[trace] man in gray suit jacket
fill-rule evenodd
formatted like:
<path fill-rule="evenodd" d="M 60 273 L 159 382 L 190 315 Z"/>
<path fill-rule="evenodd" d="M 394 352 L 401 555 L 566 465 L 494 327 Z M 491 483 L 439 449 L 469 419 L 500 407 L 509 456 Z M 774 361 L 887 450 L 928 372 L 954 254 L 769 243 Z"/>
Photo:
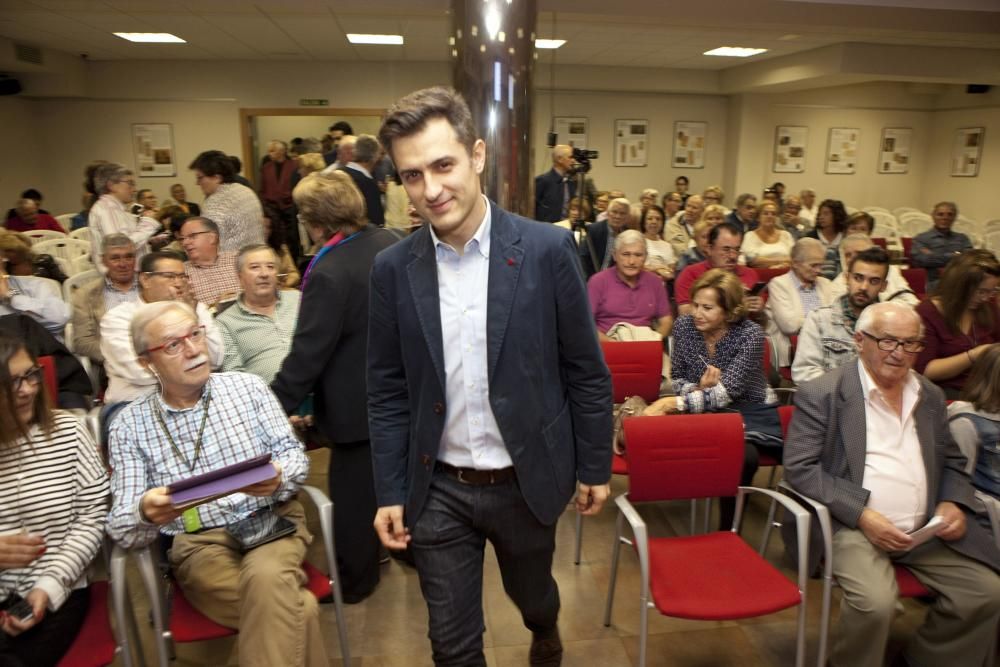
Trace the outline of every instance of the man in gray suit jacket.
<path fill-rule="evenodd" d="M 951 437 L 943 394 L 935 385 L 910 370 L 917 353 L 923 348 L 921 319 L 910 306 L 888 302 L 868 306 L 857 321 L 855 336 L 860 358 L 799 387 L 784 458 L 786 480 L 796 489 L 828 506 L 834 522 L 833 571 L 843 591 L 838 632 L 830 661 L 833 666 L 881 667 L 898 594 L 892 564 L 903 563 L 937 596 L 925 621 L 904 651 L 911 665 L 983 665 L 1000 617 L 1000 554 L 989 536 L 970 516 L 974 503 L 973 490 L 964 469 L 965 461 Z M 943 526 L 937 536 L 917 547 L 909 534 L 935 516 L 943 517 Z M 810 554 L 821 554 L 815 530 Z"/>
<path fill-rule="evenodd" d="M 485 164 L 486 146 L 476 136 L 468 106 L 455 90 L 434 87 L 407 95 L 388 112 L 379 136 L 394 162 L 409 197 L 427 225 L 377 256 L 372 270 L 368 354 L 369 419 L 378 506 L 375 527 L 387 548 L 411 548 L 428 608 L 433 656 L 437 665 L 483 665 L 482 562 L 487 538 L 495 549 L 505 590 L 521 611 L 524 624 L 532 631 L 531 664 L 558 665 L 563 651 L 556 627 L 560 596 L 551 572 L 556 522 L 576 489 L 576 506 L 584 514 L 596 513 L 608 497 L 611 459 L 611 385 L 592 324 L 587 296 L 572 236 L 563 229 L 530 221 L 502 210 L 482 194 L 479 177 Z"/>

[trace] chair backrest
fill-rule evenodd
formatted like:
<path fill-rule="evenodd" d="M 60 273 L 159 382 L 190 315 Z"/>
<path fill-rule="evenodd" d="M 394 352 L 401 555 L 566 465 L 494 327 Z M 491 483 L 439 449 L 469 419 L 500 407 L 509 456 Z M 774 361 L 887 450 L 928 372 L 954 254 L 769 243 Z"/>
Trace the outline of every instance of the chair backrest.
<path fill-rule="evenodd" d="M 83 255 L 75 258 L 71 263 L 74 275 L 80 273 L 97 270 L 91 259 L 91 255 Z"/>
<path fill-rule="evenodd" d="M 88 283 L 100 277 L 100 273 L 96 270 L 89 270 L 70 276 L 62 285 L 64 300 L 68 303 L 72 303 L 72 298 L 79 289 Z"/>
<path fill-rule="evenodd" d="M 46 253 L 58 258 L 61 258 L 71 262 L 79 257 L 89 255 L 91 251 L 90 242 L 79 239 L 76 239 L 64 236 L 63 238 L 45 240 L 34 243 L 32 249 L 36 253 Z"/>
<path fill-rule="evenodd" d="M 927 281 L 927 273 L 925 269 L 921 268 L 910 268 L 906 269 L 901 269 L 901 273 L 917 296 L 922 299 L 926 293 Z"/>
<path fill-rule="evenodd" d="M 69 232 L 69 236 L 72 238 L 78 239 L 90 242 L 90 227 L 82 227 L 77 229 L 76 229 Z"/>
<path fill-rule="evenodd" d="M 41 229 L 24 232 L 22 233 L 31 240 L 33 246 L 42 241 L 54 239 L 63 239 L 68 238 L 66 234 L 53 230 Z"/>
<path fill-rule="evenodd" d="M 54 357 L 47 355 L 38 357 L 38 364 L 42 367 L 45 386 L 46 391 L 48 392 L 54 406 L 58 403 L 58 376 Z"/>
<path fill-rule="evenodd" d="M 630 396 L 639 396 L 648 402 L 654 402 L 658 396 L 661 380 L 663 345 L 660 341 L 602 342 L 601 345 L 605 360 L 612 377 L 614 403 L 620 403 Z"/>
<path fill-rule="evenodd" d="M 731 496 L 736 495 L 743 463 L 744 435 L 742 415 L 737 412 L 732 413 L 686 414 L 627 418 L 623 422 L 628 451 L 629 473 L 629 499 L 635 502 Z"/>
<path fill-rule="evenodd" d="M 984 248 L 989 250 L 1000 256 L 1000 227 L 998 227 L 993 230 L 986 233 L 984 239 Z"/>
<path fill-rule="evenodd" d="M 883 210 L 879 211 L 873 211 L 869 212 L 876 223 L 894 229 L 898 229 L 899 225 L 899 222 L 895 216 L 887 211 Z"/>
<path fill-rule="evenodd" d="M 67 213 L 55 216 L 54 216 L 57 221 L 65 230 L 69 230 L 72 224 L 72 218 L 77 214 L 71 213 Z"/>
<path fill-rule="evenodd" d="M 1000 219 L 994 219 L 988 221 L 984 223 L 983 228 L 983 232 L 986 234 L 997 231 L 1000 231 Z"/>
<path fill-rule="evenodd" d="M 921 213 L 920 209 L 915 208 L 911 207 L 898 207 L 892 210 L 893 215 L 899 218 L 906 213 Z"/>
<path fill-rule="evenodd" d="M 911 257 L 913 238 L 908 236 L 900 237 L 900 241 L 903 248 L 903 254 L 905 258 L 909 259 Z"/>
<path fill-rule="evenodd" d="M 861 209 L 863 211 L 873 215 L 875 213 L 890 213 L 890 211 L 884 207 L 874 206 L 867 206 Z"/>
<path fill-rule="evenodd" d="M 765 283 L 776 277 L 783 275 L 789 271 L 789 268 L 785 267 L 786 268 L 759 268 L 754 270 L 758 276 L 758 280 Z"/>

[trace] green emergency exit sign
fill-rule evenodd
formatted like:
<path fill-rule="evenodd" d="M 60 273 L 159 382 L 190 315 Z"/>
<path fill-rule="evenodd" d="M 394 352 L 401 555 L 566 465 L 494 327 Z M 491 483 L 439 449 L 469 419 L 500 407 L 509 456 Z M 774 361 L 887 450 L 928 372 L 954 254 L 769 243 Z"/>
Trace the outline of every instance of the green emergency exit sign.
<path fill-rule="evenodd" d="M 329 106 L 329 100 L 321 98 L 304 98 L 299 101 L 300 106 Z"/>

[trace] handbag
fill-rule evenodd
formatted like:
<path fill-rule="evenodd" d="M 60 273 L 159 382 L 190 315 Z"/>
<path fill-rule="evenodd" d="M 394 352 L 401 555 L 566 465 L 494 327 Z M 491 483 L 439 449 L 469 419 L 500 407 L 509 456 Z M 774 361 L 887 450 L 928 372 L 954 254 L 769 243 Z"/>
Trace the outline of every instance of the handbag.
<path fill-rule="evenodd" d="M 623 427 L 623 420 L 626 418 L 641 415 L 643 411 L 647 406 L 646 400 L 639 396 L 631 396 L 626 398 L 623 402 L 615 407 L 613 417 L 613 450 L 616 455 L 624 455 L 625 451 L 625 445 Z"/>

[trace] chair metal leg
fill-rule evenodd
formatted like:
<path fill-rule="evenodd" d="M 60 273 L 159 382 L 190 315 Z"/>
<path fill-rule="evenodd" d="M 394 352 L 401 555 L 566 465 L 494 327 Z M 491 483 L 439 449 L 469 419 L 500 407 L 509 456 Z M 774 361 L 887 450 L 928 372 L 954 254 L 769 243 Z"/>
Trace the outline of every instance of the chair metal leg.
<path fill-rule="evenodd" d="M 775 520 L 777 508 L 777 502 L 773 498 L 770 503 L 769 509 L 759 550 L 759 555 L 764 556 L 768 546 L 771 533 L 773 528 L 781 526 L 780 522 L 776 522 Z"/>
<path fill-rule="evenodd" d="M 707 534 L 710 530 L 710 521 L 712 506 L 712 498 L 705 498 L 705 506 L 703 522 L 703 534 Z"/>
<path fill-rule="evenodd" d="M 690 499 L 690 531 L 692 535 L 697 533 L 697 499 Z"/>
<path fill-rule="evenodd" d="M 345 665 L 350 665 L 350 655 L 339 573 L 336 566 L 336 553 L 334 539 L 334 526 L 333 503 L 320 489 L 310 486 L 303 486 L 302 490 L 308 495 L 317 508 L 319 516 L 323 540 L 327 558 L 328 575 L 333 595 L 337 622 L 338 637 L 343 661 Z"/>
<path fill-rule="evenodd" d="M 624 518 L 620 512 L 616 518 L 616 528 L 613 546 L 609 585 L 605 608 L 604 621 L 605 628 L 610 626 L 614 592 L 616 587 L 617 571 L 620 557 L 621 547 L 623 543 L 622 536 Z"/>
<path fill-rule="evenodd" d="M 640 595 L 640 603 L 641 607 L 640 614 L 639 658 L 638 661 L 638 667 L 645 667 L 646 663 L 646 656 L 648 629 L 648 613 L 649 609 L 648 594 L 648 589 Z"/>
<path fill-rule="evenodd" d="M 168 667 L 173 654 L 172 645 L 172 637 L 165 620 L 166 606 L 166 599 L 162 588 L 158 579 L 159 575 L 152 552 L 152 548 L 148 547 L 131 551 L 136 559 L 139 571 L 150 602 L 157 656 L 159 667 Z"/>
<path fill-rule="evenodd" d="M 581 561 L 582 542 L 583 522 L 583 515 L 578 511 L 576 513 L 575 528 L 574 564 L 579 565 Z"/>

